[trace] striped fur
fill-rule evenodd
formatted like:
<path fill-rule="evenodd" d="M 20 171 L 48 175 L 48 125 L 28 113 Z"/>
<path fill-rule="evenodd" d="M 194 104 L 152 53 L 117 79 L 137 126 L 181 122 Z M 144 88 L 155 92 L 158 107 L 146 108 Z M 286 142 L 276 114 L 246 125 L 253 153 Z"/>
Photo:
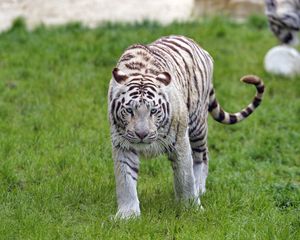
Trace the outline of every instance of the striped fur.
<path fill-rule="evenodd" d="M 110 83 L 109 96 L 109 114 L 111 126 L 111 132 L 117 189 L 118 209 L 117 217 L 125 218 L 139 215 L 140 211 L 136 188 L 139 166 L 139 155 L 153 155 L 161 153 L 167 153 L 171 161 L 174 172 L 174 180 L 175 194 L 178 199 L 191 200 L 200 206 L 200 195 L 205 192 L 205 183 L 208 171 L 207 126 L 208 111 L 216 121 L 226 124 L 234 124 L 248 117 L 261 102 L 264 90 L 264 84 L 258 77 L 249 75 L 242 78 L 241 80 L 256 87 L 256 95 L 249 105 L 237 113 L 228 113 L 222 109 L 216 98 L 212 82 L 213 68 L 213 61 L 210 55 L 192 40 L 182 36 L 167 36 L 159 39 L 148 45 L 133 45 L 124 52 L 113 72 L 113 76 Z"/>
<path fill-rule="evenodd" d="M 281 43 L 293 45 L 297 45 L 299 42 L 297 34 L 300 29 L 300 0 L 265 0 L 266 12 L 268 19 L 269 25 L 271 30 Z"/>

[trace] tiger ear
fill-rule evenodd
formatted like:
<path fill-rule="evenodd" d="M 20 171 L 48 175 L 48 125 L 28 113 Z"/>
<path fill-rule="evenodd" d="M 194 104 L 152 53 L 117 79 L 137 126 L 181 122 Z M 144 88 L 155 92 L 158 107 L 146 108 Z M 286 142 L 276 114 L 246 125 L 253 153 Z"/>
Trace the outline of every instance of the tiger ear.
<path fill-rule="evenodd" d="M 169 85 L 171 81 L 171 77 L 169 73 L 167 72 L 163 72 L 159 74 L 156 78 L 158 81 L 162 82 L 165 86 Z"/>
<path fill-rule="evenodd" d="M 128 77 L 126 74 L 119 69 L 118 68 L 114 68 L 112 72 L 112 74 L 115 80 L 119 83 L 121 83 L 125 81 Z"/>

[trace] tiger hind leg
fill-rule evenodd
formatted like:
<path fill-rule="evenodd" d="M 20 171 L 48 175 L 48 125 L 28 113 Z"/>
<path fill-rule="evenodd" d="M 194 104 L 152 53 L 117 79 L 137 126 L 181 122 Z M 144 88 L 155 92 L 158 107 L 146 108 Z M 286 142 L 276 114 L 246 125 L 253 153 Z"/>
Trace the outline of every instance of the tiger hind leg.
<path fill-rule="evenodd" d="M 193 169 L 195 180 L 196 189 L 199 196 L 205 193 L 206 189 L 206 180 L 208 173 L 208 162 L 209 158 L 208 158 L 207 137 L 207 125 L 204 125 L 201 130 L 198 136 L 190 137 L 190 142 L 192 150 L 193 162 Z"/>
<path fill-rule="evenodd" d="M 195 182 L 197 193 L 199 196 L 204 194 L 206 190 L 206 180 L 208 173 L 208 158 L 207 149 L 204 150 L 204 152 L 200 153 L 195 151 L 193 151 L 193 169 L 195 178 Z"/>

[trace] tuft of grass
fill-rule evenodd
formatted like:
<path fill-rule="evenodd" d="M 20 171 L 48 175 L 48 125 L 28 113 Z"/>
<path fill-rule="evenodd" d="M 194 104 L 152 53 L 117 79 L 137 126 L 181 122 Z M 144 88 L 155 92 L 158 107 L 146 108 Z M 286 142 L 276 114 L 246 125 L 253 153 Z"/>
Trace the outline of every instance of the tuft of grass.
<path fill-rule="evenodd" d="M 4 239 L 300 239 L 300 163 L 299 159 L 300 153 L 300 78 L 287 79 L 270 75 L 263 70 L 263 59 L 266 51 L 278 43 L 268 28 L 264 17 L 256 16 L 243 24 L 238 24 L 221 17 L 188 23 L 176 23 L 163 27 L 156 23 L 147 22 L 129 25 L 108 23 L 91 31 L 77 23 L 59 27 L 40 27 L 31 32 L 27 31 L 21 20 L 16 21 L 12 29 L 0 35 L 0 237 Z M 252 99 L 254 89 L 237 81 L 241 76 L 251 73 L 263 78 L 266 85 L 266 93 L 262 104 L 250 118 L 236 126 L 223 126 L 209 119 L 210 172 L 207 182 L 207 193 L 201 198 L 206 211 L 200 212 L 193 209 L 185 209 L 173 200 L 172 172 L 168 162 L 163 155 L 150 161 L 142 160 L 138 190 L 141 204 L 142 218 L 128 221 L 112 221 L 111 217 L 116 211 L 116 200 L 107 111 L 107 91 L 112 69 L 125 48 L 134 43 L 148 43 L 164 35 L 179 34 L 193 38 L 212 55 L 215 61 L 214 83 L 219 101 L 227 111 L 237 111 Z"/>

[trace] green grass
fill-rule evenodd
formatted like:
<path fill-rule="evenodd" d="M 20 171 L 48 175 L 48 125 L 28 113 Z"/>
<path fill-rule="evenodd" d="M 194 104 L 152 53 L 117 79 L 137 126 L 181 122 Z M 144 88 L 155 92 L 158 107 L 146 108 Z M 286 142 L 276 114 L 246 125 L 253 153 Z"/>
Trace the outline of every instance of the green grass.
<path fill-rule="evenodd" d="M 235 24 L 223 18 L 218 18 L 183 24 L 177 23 L 164 27 L 154 23 L 147 23 L 132 25 L 106 25 L 93 30 L 86 29 L 78 24 L 49 28 L 41 27 L 28 33 L 19 20 L 10 31 L 0 34 L 0 239 L 222 239 L 300 239 L 300 78 L 288 79 L 267 74 L 263 69 L 263 58 L 268 49 L 276 45 L 276 40 L 268 29 L 265 18 L 252 16 L 245 24 Z M 237 81 L 241 76 L 251 73 L 261 76 L 267 85 L 263 103 L 249 119 L 235 126 L 224 126 L 209 119 L 210 172 L 207 182 L 207 192 L 202 198 L 205 212 L 181 208 L 173 199 L 172 170 L 164 156 L 148 161 L 142 161 L 138 189 L 141 205 L 142 215 L 141 219 L 126 221 L 113 221 L 110 217 L 116 213 L 115 187 L 111 151 L 106 97 L 112 68 L 125 48 L 134 43 L 149 43 L 161 36 L 169 34 L 181 34 L 193 38 L 211 54 L 215 60 L 214 81 L 218 99 L 227 111 L 238 111 L 252 99 L 255 89 Z"/>

